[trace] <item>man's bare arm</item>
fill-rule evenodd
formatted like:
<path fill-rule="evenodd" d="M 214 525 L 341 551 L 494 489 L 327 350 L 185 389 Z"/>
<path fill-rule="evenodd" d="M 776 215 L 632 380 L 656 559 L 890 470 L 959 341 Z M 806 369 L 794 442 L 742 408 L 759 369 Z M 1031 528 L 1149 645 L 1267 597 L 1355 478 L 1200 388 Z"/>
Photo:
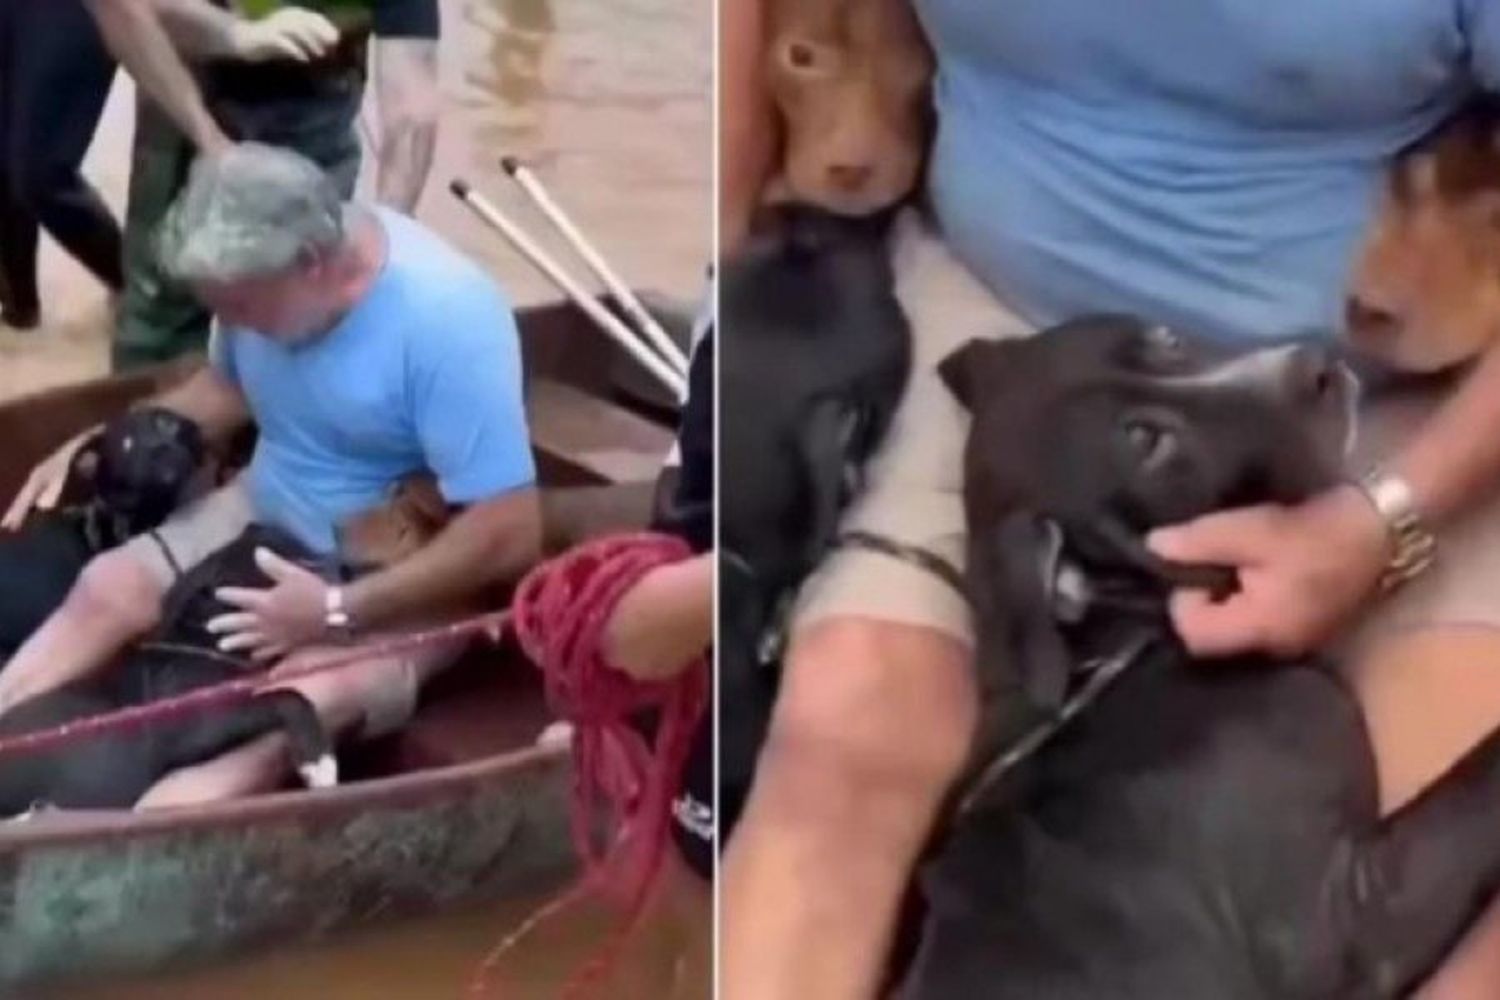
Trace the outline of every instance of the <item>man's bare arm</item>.
<path fill-rule="evenodd" d="M 374 46 L 374 72 L 380 115 L 377 185 L 377 199 L 409 215 L 414 211 L 428 177 L 433 162 L 439 112 L 437 45 L 436 40 L 403 38 L 377 39 Z"/>
<path fill-rule="evenodd" d="M 229 140 L 208 112 L 200 89 L 185 65 L 164 27 L 157 0 L 83 0 L 98 24 L 104 43 L 143 91 L 156 101 L 201 152 L 214 152 L 229 145 Z"/>
<path fill-rule="evenodd" d="M 182 383 L 154 397 L 149 404 L 171 410 L 194 421 L 198 426 L 209 443 L 222 443 L 251 421 L 251 414 L 247 402 L 240 388 L 210 366 L 204 366 Z"/>
<path fill-rule="evenodd" d="M 541 518 L 538 491 L 529 488 L 470 505 L 421 551 L 390 568 L 362 578 L 346 588 L 345 599 L 351 618 L 362 628 L 377 628 L 411 621 L 442 610 L 474 594 L 489 584 L 516 580 L 539 559 L 541 548 Z"/>

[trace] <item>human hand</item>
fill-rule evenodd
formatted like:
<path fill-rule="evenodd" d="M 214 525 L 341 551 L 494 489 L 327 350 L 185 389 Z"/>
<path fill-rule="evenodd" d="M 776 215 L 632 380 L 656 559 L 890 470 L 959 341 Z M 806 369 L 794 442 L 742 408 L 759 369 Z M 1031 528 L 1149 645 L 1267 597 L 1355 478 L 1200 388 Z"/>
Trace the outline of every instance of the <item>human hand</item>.
<path fill-rule="evenodd" d="M 217 599 L 239 610 L 218 615 L 207 623 L 209 633 L 222 636 L 217 648 L 224 652 L 247 652 L 257 662 L 273 660 L 304 644 L 322 637 L 326 630 L 326 603 L 329 585 L 316 574 L 264 548 L 255 551 L 256 565 L 274 582 L 270 588 L 223 587 L 214 592 Z"/>
<path fill-rule="evenodd" d="M 285 7 L 262 19 L 238 21 L 231 35 L 231 48 L 236 58 L 251 62 L 286 60 L 305 62 L 322 57 L 339 42 L 339 30 L 328 18 L 316 12 L 301 7 Z"/>
<path fill-rule="evenodd" d="M 100 427 L 94 427 L 74 437 L 34 468 L 12 502 L 0 523 L 0 528 L 11 532 L 19 529 L 33 509 L 48 510 L 55 508 L 61 496 L 74 460 L 80 450 L 99 433 Z"/>
<path fill-rule="evenodd" d="M 1224 564 L 1238 571 L 1240 590 L 1218 603 L 1202 590 L 1178 590 L 1171 599 L 1171 615 L 1177 631 L 1191 652 L 1200 656 L 1225 656 L 1259 650 L 1279 656 L 1301 656 L 1332 637 L 1375 590 L 1389 556 L 1390 538 L 1384 521 L 1357 489 L 1346 484 L 1293 507 L 1266 505 L 1209 515 L 1186 524 L 1153 532 L 1147 544 L 1160 557 L 1177 562 Z"/>

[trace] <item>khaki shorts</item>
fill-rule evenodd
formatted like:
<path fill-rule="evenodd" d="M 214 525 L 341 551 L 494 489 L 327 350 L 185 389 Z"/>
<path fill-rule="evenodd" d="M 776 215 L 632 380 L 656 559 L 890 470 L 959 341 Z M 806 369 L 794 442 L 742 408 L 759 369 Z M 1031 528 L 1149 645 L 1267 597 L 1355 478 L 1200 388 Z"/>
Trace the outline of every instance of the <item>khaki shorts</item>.
<path fill-rule="evenodd" d="M 964 518 L 962 506 L 962 453 L 968 418 L 938 377 L 934 367 L 953 350 L 974 337 L 1022 337 L 1033 331 L 986 292 L 931 232 L 907 218 L 897 240 L 898 293 L 912 321 L 915 343 L 915 371 L 889 434 L 870 471 L 868 489 L 847 514 L 843 528 L 873 533 L 933 552 L 961 570 L 964 563 Z M 796 622 L 798 628 L 832 616 L 856 616 L 936 629 L 971 645 L 973 631 L 965 598 L 936 575 L 895 557 L 862 550 L 841 550 L 830 557 L 802 590 Z M 1395 630 L 1440 625 L 1500 626 L 1500 603 L 1492 583 L 1500 580 L 1500 503 L 1484 503 L 1443 532 L 1439 561 L 1433 570 L 1372 610 L 1354 638 L 1364 642 Z M 1441 387 L 1383 392 L 1368 399 L 1362 417 L 1358 466 L 1392 452 L 1443 398 Z"/>
<path fill-rule="evenodd" d="M 240 536 L 254 522 L 255 514 L 244 475 L 186 505 L 155 531 L 130 539 L 123 548 L 151 573 L 166 593 L 181 575 Z M 351 665 L 369 679 L 360 687 L 364 718 L 362 736 L 369 738 L 390 734 L 402 728 L 415 712 L 422 681 L 457 660 L 462 646 L 438 646 Z"/>
<path fill-rule="evenodd" d="M 242 474 L 225 485 L 187 504 L 156 530 L 128 540 L 123 547 L 167 590 L 187 571 L 240 536 L 254 522 L 254 512 L 246 482 Z"/>

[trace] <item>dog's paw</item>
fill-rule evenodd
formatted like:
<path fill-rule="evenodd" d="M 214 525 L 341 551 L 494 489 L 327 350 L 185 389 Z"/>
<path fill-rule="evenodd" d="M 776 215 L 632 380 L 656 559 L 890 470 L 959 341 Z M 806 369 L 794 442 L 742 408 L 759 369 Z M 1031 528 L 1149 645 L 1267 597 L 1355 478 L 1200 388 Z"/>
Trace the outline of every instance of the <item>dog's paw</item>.
<path fill-rule="evenodd" d="M 546 727 L 536 739 L 535 744 L 538 748 L 548 749 L 568 746 L 571 742 L 574 732 L 574 728 L 571 723 L 564 721 L 555 721 Z"/>
<path fill-rule="evenodd" d="M 0 820 L 4 824 L 21 824 L 29 822 L 48 812 L 54 811 L 54 807 L 46 801 L 36 801 L 23 812 Z"/>
<path fill-rule="evenodd" d="M 333 788 L 339 784 L 339 770 L 336 758 L 331 754 L 325 754 L 311 763 L 300 765 L 297 769 L 306 787 L 313 790 Z"/>

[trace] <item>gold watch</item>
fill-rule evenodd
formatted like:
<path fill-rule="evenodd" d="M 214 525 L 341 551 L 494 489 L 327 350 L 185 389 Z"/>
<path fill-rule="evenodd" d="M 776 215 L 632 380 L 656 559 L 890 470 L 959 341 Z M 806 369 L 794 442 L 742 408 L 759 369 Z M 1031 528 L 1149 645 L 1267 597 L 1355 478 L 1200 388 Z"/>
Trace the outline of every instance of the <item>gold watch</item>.
<path fill-rule="evenodd" d="M 1374 508 L 1386 525 L 1394 549 L 1379 581 L 1382 592 L 1392 591 L 1426 571 L 1435 560 L 1437 552 L 1436 537 L 1427 527 L 1416 504 L 1414 494 L 1410 486 L 1402 477 L 1377 467 L 1353 483 Z"/>

